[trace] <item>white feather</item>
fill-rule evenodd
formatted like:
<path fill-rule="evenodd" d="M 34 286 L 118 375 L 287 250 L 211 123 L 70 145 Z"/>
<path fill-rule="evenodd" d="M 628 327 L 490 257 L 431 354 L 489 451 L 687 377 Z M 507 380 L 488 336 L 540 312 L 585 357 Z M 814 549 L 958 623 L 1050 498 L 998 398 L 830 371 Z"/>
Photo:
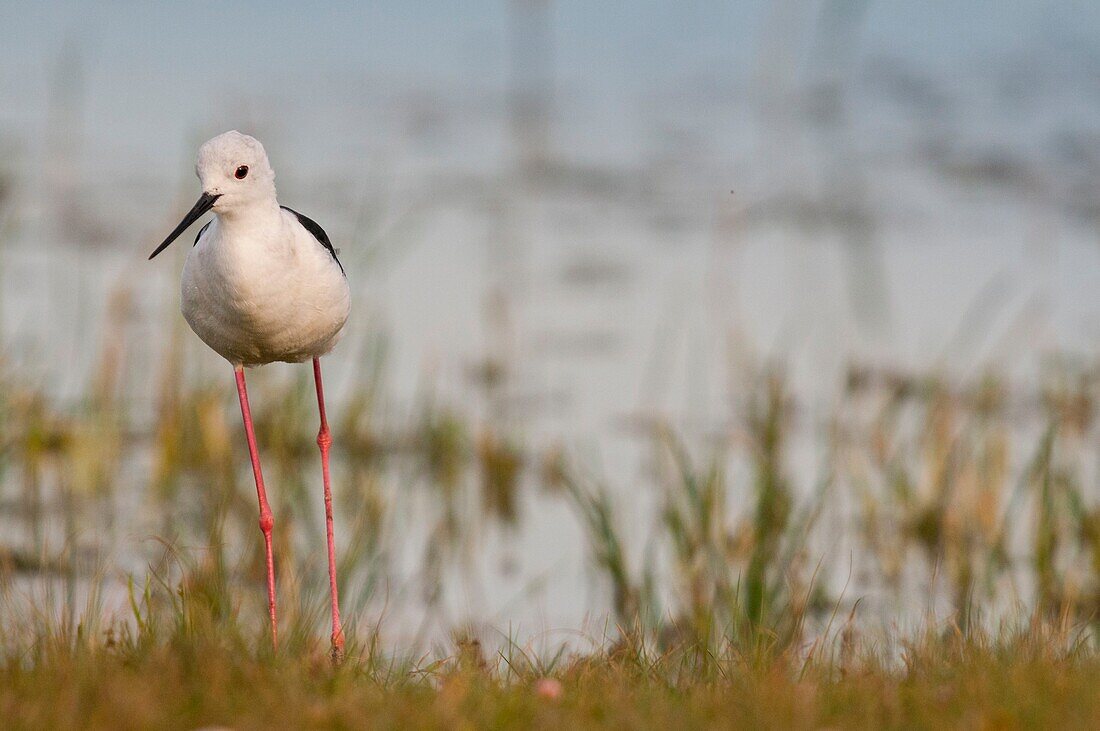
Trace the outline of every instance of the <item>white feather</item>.
<path fill-rule="evenodd" d="M 280 208 L 275 195 L 274 175 L 262 146 L 256 139 L 231 131 L 209 141 L 201 147 L 196 167 L 204 192 L 220 195 L 213 208 L 216 216 L 187 256 L 181 283 L 181 311 L 191 328 L 207 345 L 235 365 L 254 366 L 276 361 L 297 362 L 324 355 L 336 344 L 350 312 L 350 292 L 344 273 L 329 251 L 290 212 Z M 248 174 L 243 180 L 234 179 L 234 171 L 247 164 Z"/>

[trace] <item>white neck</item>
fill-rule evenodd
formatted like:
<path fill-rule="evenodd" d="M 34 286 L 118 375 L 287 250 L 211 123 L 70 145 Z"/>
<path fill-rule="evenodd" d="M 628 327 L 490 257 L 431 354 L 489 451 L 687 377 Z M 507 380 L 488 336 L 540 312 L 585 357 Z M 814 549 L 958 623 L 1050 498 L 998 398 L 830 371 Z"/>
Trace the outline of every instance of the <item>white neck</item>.
<path fill-rule="evenodd" d="M 216 211 L 220 228 L 228 234 L 252 232 L 280 224 L 282 219 L 280 209 L 276 199 L 272 197 L 259 200 L 251 201 L 246 205 L 236 206 L 220 211 Z"/>

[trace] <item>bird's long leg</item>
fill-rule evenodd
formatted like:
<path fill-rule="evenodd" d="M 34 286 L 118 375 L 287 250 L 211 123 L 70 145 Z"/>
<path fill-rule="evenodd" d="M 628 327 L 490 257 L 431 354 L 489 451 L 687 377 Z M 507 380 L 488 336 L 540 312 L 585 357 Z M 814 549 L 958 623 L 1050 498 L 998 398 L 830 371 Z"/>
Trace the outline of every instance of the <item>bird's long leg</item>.
<path fill-rule="evenodd" d="M 331 640 L 333 661 L 338 663 L 342 660 L 344 651 L 344 637 L 340 620 L 336 568 L 336 557 L 334 537 L 332 499 L 330 482 L 329 453 L 332 441 L 327 421 L 323 391 L 322 377 L 319 359 L 314 357 L 313 366 L 320 420 L 320 425 L 317 440 L 321 455 L 326 525 L 329 576 L 331 600 L 332 628 Z"/>
<path fill-rule="evenodd" d="M 249 404 L 243 367 L 238 365 L 235 369 L 236 383 L 251 461 L 256 484 L 259 506 L 259 525 L 265 539 L 268 598 L 273 648 L 277 648 L 277 631 L 274 566 L 272 543 L 273 516 L 267 499 Z"/>

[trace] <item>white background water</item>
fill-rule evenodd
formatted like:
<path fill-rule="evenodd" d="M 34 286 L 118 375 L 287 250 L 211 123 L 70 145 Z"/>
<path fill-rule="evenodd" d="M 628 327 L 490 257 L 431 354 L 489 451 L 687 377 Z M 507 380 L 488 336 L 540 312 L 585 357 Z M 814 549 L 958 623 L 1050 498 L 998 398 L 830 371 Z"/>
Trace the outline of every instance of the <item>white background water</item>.
<path fill-rule="evenodd" d="M 992 364 L 1026 389 L 1046 354 L 1095 355 L 1100 336 L 1100 8 L 1088 2 L 757 2 L 737 3 L 553 3 L 547 17 L 551 49 L 548 157 L 556 176 L 533 184 L 517 173 L 519 141 L 509 120 L 511 71 L 508 3 L 469 3 L 460 15 L 447 3 L 269 4 L 262 14 L 219 3 L 190 3 L 185 10 L 140 3 L 0 3 L 0 169 L 14 195 L 4 217 L 1 324 L 9 357 L 64 398 L 81 393 L 100 343 L 108 294 L 122 282 L 135 289 L 134 362 L 155 370 L 177 297 L 173 261 L 144 259 L 199 192 L 190 167 L 198 142 L 236 127 L 261 137 L 277 170 L 281 201 L 320 221 L 341 251 L 356 293 L 356 324 L 327 367 L 337 385 L 354 377 L 366 332 L 388 336 L 387 385 L 396 404 L 411 404 L 427 389 L 476 414 L 487 407 L 469 372 L 488 357 L 504 356 L 511 371 L 506 410 L 516 431 L 534 448 L 560 442 L 579 451 L 598 472 L 614 475 L 628 526 L 651 525 L 649 502 L 628 492 L 645 468 L 631 418 L 661 416 L 698 435 L 728 424 L 746 363 L 783 362 L 807 414 L 794 469 L 812 471 L 816 423 L 832 409 L 847 364 L 863 362 L 971 376 Z M 583 588 L 584 545 L 567 509 L 551 499 L 527 497 L 522 535 L 488 534 L 481 579 L 466 590 L 455 613 L 500 621 L 538 616 L 549 626 L 574 626 L 595 603 Z M 220 374 L 218 357 L 195 345 L 189 358 L 208 376 Z M 512 600 L 536 578 L 546 582 L 521 612 Z M 520 572 L 500 571 L 500 555 L 520 564 Z"/>

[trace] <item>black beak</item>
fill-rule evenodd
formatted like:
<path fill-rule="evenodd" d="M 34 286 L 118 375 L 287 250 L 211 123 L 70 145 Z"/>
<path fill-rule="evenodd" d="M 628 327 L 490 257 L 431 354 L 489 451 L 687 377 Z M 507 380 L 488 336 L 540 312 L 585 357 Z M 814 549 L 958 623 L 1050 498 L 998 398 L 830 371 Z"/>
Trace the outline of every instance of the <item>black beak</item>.
<path fill-rule="evenodd" d="M 193 207 L 174 230 L 168 236 L 152 253 L 149 257 L 150 260 L 156 256 L 167 247 L 192 224 L 211 209 L 216 201 L 220 196 L 220 194 L 212 194 L 204 192 Z"/>

